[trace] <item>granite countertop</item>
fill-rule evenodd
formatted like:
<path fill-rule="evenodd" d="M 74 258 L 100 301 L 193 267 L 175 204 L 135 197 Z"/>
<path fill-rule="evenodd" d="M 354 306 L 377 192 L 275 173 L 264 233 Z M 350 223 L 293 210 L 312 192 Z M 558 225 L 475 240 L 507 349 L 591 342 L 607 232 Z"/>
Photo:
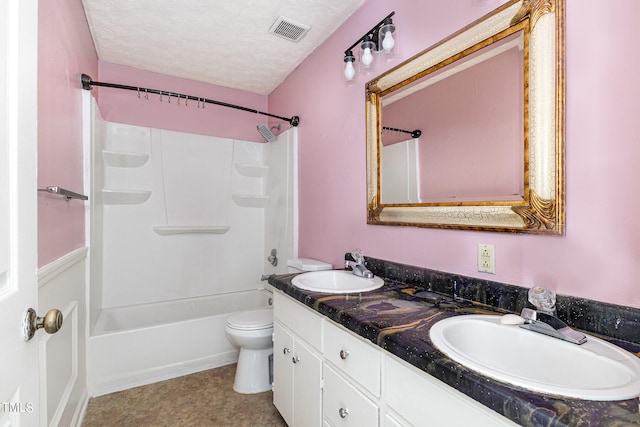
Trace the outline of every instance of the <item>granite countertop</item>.
<path fill-rule="evenodd" d="M 376 345 L 424 371 L 509 419 L 523 426 L 640 426 L 639 403 L 638 398 L 621 401 L 593 401 L 563 398 L 529 391 L 519 387 L 492 379 L 465 367 L 437 350 L 430 340 L 428 331 L 433 324 L 447 317 L 468 314 L 502 314 L 506 313 L 489 306 L 454 298 L 385 278 L 385 285 L 378 290 L 357 294 L 331 294 L 307 291 L 294 287 L 291 282 L 295 273 L 270 277 L 269 283 L 291 297 Z"/>

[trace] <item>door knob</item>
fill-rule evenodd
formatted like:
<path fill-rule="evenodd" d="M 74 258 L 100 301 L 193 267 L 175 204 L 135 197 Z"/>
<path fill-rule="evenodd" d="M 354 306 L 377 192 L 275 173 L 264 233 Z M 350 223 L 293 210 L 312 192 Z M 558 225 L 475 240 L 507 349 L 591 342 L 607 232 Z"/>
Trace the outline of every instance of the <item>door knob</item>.
<path fill-rule="evenodd" d="M 63 314 L 57 309 L 52 309 L 48 311 L 44 317 L 38 317 L 34 309 L 29 308 L 26 313 L 23 323 L 24 339 L 27 341 L 31 340 L 38 329 L 44 328 L 45 331 L 50 334 L 56 333 L 61 328 L 63 321 Z"/>

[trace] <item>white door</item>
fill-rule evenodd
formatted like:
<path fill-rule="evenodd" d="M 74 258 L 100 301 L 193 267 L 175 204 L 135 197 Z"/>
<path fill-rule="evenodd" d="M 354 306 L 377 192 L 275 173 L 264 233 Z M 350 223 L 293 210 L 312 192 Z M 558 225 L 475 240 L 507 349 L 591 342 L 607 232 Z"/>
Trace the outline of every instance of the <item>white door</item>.
<path fill-rule="evenodd" d="M 25 343 L 21 322 L 28 307 L 37 308 L 37 129 L 37 0 L 1 0 L 0 5 L 0 355 L 0 426 L 37 426 L 39 422 L 38 360 L 36 339 Z"/>

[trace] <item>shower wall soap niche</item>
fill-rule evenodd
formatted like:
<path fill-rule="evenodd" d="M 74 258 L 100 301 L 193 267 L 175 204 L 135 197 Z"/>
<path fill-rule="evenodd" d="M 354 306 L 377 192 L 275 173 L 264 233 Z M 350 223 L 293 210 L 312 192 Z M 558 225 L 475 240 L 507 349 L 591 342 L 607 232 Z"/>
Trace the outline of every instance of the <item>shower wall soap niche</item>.
<path fill-rule="evenodd" d="M 235 167 L 238 172 L 242 175 L 248 177 L 262 178 L 267 175 L 269 170 L 269 166 L 244 163 L 235 163 Z"/>
<path fill-rule="evenodd" d="M 243 207 L 256 208 L 263 208 L 267 205 L 269 198 L 268 196 L 260 194 L 233 194 L 232 198 L 236 205 Z M 260 164 L 246 163 L 234 163 L 234 167 L 239 174 L 246 177 L 262 179 L 268 175 L 269 170 L 269 166 Z"/>
<path fill-rule="evenodd" d="M 109 167 L 111 172 L 120 175 L 118 168 L 139 168 L 145 165 L 150 158 L 149 154 L 145 154 L 139 153 L 108 149 L 104 149 L 100 151 L 105 165 Z M 152 192 L 150 190 L 134 189 L 112 189 L 102 189 L 102 200 L 105 205 L 130 205 L 141 204 L 147 201 L 150 197 Z M 120 124 L 116 124 L 109 127 L 112 133 L 110 142 L 114 143 L 118 142 L 138 145 L 142 145 L 148 142 L 144 138 L 148 136 L 143 132 L 141 137 L 132 127 Z"/>
<path fill-rule="evenodd" d="M 146 190 L 122 190 L 102 189 L 102 201 L 106 205 L 142 204 L 149 199 L 152 191 Z"/>
<path fill-rule="evenodd" d="M 143 166 L 147 162 L 149 158 L 148 154 L 131 153 L 108 150 L 102 150 L 103 158 L 107 166 L 116 167 L 134 168 Z"/>
<path fill-rule="evenodd" d="M 232 196 L 233 200 L 237 205 L 242 207 L 257 208 L 263 208 L 267 205 L 269 198 L 268 196 L 260 195 L 238 194 L 233 194 Z"/>

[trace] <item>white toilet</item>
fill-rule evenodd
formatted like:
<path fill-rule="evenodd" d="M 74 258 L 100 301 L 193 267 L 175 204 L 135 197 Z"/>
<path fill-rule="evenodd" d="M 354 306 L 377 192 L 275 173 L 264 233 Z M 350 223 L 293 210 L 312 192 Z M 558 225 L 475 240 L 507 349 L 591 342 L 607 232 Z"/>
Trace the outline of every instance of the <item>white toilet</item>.
<path fill-rule="evenodd" d="M 240 348 L 233 388 L 236 392 L 244 394 L 260 393 L 271 389 L 273 343 L 272 339 L 273 329 L 273 308 L 265 308 L 235 313 L 227 318 L 225 328 L 226 336 L 232 344 Z M 332 269 L 331 265 L 317 260 L 302 258 L 287 261 L 289 272 L 299 272 Z"/>
<path fill-rule="evenodd" d="M 227 319 L 225 330 L 227 337 L 231 343 L 240 348 L 239 358 L 237 363 L 236 372 L 233 388 L 236 392 L 246 394 L 263 392 L 271 389 L 270 358 L 273 352 L 272 334 L 273 330 L 273 308 L 267 308 L 240 312 L 232 315 Z"/>

